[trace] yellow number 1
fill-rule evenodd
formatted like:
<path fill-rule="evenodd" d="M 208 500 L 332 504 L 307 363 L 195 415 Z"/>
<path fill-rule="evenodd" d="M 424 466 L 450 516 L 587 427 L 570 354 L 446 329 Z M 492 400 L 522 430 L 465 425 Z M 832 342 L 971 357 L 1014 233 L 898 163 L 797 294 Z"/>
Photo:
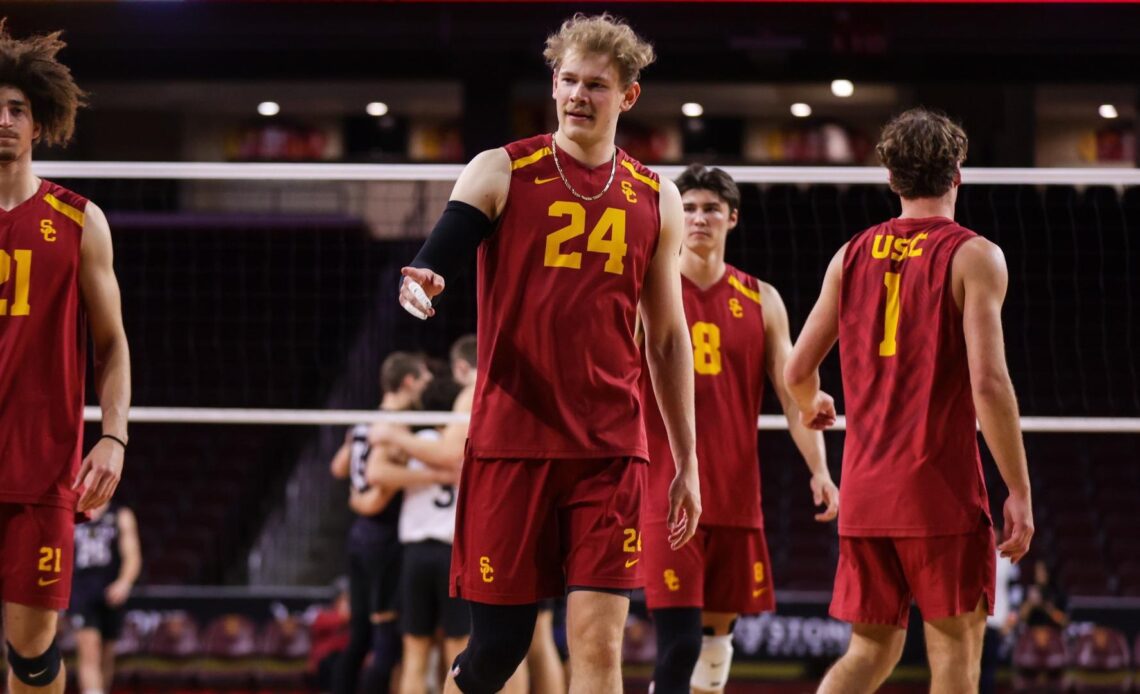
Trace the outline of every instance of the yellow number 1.
<path fill-rule="evenodd" d="M 7 299 L 0 299 L 0 315 L 25 316 L 29 314 L 30 310 L 28 300 L 32 254 L 32 250 L 14 250 L 11 255 L 4 250 L 0 250 L 0 284 L 6 283 L 11 275 L 11 267 L 13 260 L 16 264 L 14 295 L 10 311 Z"/>
<path fill-rule="evenodd" d="M 886 290 L 886 302 L 884 320 L 884 336 L 879 345 L 879 356 L 884 357 L 894 356 L 897 351 L 897 344 L 896 340 L 900 309 L 900 273 L 886 272 L 883 279 Z"/>

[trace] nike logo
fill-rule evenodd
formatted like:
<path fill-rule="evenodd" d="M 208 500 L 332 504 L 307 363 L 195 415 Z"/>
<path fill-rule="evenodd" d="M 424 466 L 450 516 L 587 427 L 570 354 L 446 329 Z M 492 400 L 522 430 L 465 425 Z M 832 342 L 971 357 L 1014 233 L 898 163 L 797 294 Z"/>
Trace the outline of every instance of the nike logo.
<path fill-rule="evenodd" d="M 639 560 L 639 557 L 638 559 L 627 560 L 625 563 L 625 568 L 630 568 L 636 564 Z"/>
<path fill-rule="evenodd" d="M 558 176 L 547 178 L 542 178 L 536 177 L 533 184 L 540 185 L 551 182 L 558 179 Z"/>
<path fill-rule="evenodd" d="M 33 679 L 34 680 L 40 678 L 48 672 L 48 668 L 46 668 L 37 673 L 31 673 L 28 675 L 29 679 Z"/>
<path fill-rule="evenodd" d="M 709 667 L 711 668 L 709 669 L 714 669 L 718 668 L 724 664 L 723 661 L 722 662 L 716 663 L 710 663 Z"/>
<path fill-rule="evenodd" d="M 43 578 L 38 578 L 38 585 L 41 587 L 45 587 L 56 583 L 63 579 L 60 578 L 52 579 L 51 580 L 47 580 Z"/>
<path fill-rule="evenodd" d="M 753 598 L 761 596 L 766 590 L 766 587 L 761 587 L 763 588 L 754 589 L 752 592 Z"/>

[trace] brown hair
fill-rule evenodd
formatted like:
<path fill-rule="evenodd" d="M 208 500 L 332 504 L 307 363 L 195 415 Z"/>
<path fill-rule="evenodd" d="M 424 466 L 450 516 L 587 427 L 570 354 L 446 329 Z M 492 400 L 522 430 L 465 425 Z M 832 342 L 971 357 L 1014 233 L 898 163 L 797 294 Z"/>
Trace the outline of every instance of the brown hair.
<path fill-rule="evenodd" d="M 383 394 L 393 393 L 399 390 L 406 376 L 419 376 L 426 367 L 425 359 L 420 355 L 407 352 L 397 351 L 390 354 L 383 362 L 381 367 L 380 382 Z"/>
<path fill-rule="evenodd" d="M 466 362 L 474 369 L 477 364 L 477 340 L 475 335 L 468 334 L 461 337 L 454 342 L 449 353 L 449 357 L 452 362 L 462 360 Z"/>
<path fill-rule="evenodd" d="M 30 103 L 33 122 L 40 126 L 40 140 L 50 145 L 65 144 L 72 139 L 77 109 L 86 105 L 86 93 L 77 86 L 69 68 L 57 60 L 56 56 L 66 45 L 60 38 L 62 32 L 34 36 L 21 40 L 14 39 L 7 31 L 5 19 L 0 18 L 0 84 L 17 88 L 24 93 Z"/>
<path fill-rule="evenodd" d="M 617 69 L 623 88 L 638 80 L 641 70 L 655 61 L 656 57 L 652 45 L 642 39 L 623 21 L 607 13 L 593 16 L 577 13 L 562 24 L 558 32 L 547 37 L 544 57 L 548 65 L 556 72 L 568 52 L 577 51 L 586 54 L 600 54 L 609 56 Z"/>
<path fill-rule="evenodd" d="M 701 164 L 692 164 L 685 169 L 675 182 L 681 194 L 693 190 L 707 190 L 715 194 L 727 204 L 730 212 L 740 209 L 741 196 L 737 185 L 730 175 L 718 168 L 708 168 Z"/>
<path fill-rule="evenodd" d="M 961 163 L 965 160 L 969 141 L 963 129 L 944 114 L 919 107 L 907 111 L 893 118 L 883 129 L 876 151 L 882 163 L 890 172 L 892 189 L 905 199 L 940 197 L 950 190 Z"/>

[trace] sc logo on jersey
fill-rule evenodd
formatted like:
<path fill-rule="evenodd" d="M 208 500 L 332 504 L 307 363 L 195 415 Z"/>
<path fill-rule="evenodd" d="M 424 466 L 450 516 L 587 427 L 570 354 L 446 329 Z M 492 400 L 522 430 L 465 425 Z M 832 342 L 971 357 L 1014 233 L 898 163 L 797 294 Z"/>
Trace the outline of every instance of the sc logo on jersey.
<path fill-rule="evenodd" d="M 40 232 L 43 236 L 46 242 L 55 242 L 57 233 L 55 228 L 54 228 L 52 220 L 48 219 L 42 219 L 40 222 Z"/>
<path fill-rule="evenodd" d="M 680 589 L 680 581 L 674 569 L 668 569 L 664 571 L 663 578 L 668 591 L 675 592 Z"/>
<path fill-rule="evenodd" d="M 729 299 L 728 303 L 729 309 L 734 318 L 741 318 L 743 315 L 743 307 L 740 301 L 734 297 Z"/>
<path fill-rule="evenodd" d="M 479 562 L 480 572 L 484 583 L 490 583 L 494 581 L 494 570 L 490 563 L 490 560 L 488 556 L 481 556 Z"/>
<path fill-rule="evenodd" d="M 636 193 L 633 189 L 631 181 L 621 181 L 621 189 L 628 202 L 632 203 L 636 203 L 638 198 Z"/>

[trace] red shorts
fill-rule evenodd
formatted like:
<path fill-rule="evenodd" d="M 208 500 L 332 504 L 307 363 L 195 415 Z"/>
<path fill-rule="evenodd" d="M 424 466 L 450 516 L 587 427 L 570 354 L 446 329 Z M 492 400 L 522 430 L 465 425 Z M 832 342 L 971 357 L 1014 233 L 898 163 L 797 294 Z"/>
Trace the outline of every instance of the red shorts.
<path fill-rule="evenodd" d="M 669 546 L 667 526 L 664 521 L 647 522 L 644 529 L 645 596 L 649 610 L 680 607 L 696 607 L 712 612 L 751 614 L 775 610 L 775 604 L 767 545 L 763 530 L 758 528 L 723 526 L 700 526 L 692 540 L 676 551 Z"/>
<path fill-rule="evenodd" d="M 993 532 L 988 525 L 972 533 L 929 537 L 867 537 L 841 536 L 839 558 L 830 611 L 831 616 L 846 622 L 889 625 L 907 628 L 912 599 L 918 606 L 925 621 L 964 615 L 975 610 L 980 599 L 985 595 L 989 613 L 993 613 L 996 578 L 996 550 Z"/>
<path fill-rule="evenodd" d="M 525 604 L 565 594 L 567 586 L 629 590 L 641 585 L 639 560 L 641 556 L 640 507 L 647 481 L 648 464 L 637 458 L 570 460 L 495 460 L 466 458 L 462 471 L 457 508 L 451 572 L 451 596 L 489 604 Z"/>
<path fill-rule="evenodd" d="M 66 608 L 69 602 L 73 572 L 75 515 L 73 510 L 52 506 L 6 503 L 0 503 L 0 600 L 35 607 L 57 610 Z"/>

